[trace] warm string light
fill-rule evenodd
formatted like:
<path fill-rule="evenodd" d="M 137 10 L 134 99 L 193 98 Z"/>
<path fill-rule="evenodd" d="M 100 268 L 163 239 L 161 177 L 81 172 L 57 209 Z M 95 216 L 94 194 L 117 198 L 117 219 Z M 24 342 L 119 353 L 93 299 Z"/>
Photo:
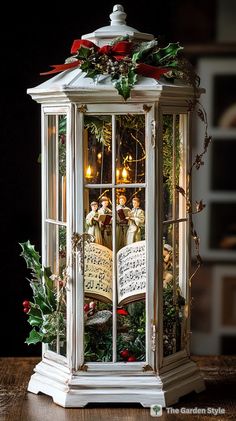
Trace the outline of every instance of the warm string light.
<path fill-rule="evenodd" d="M 126 168 L 123 168 L 122 172 L 122 176 L 123 182 L 127 182 L 128 180 L 128 170 L 127 172 Z"/>
<path fill-rule="evenodd" d="M 127 168 L 124 167 L 120 169 L 116 169 L 116 174 L 117 182 L 120 183 L 126 183 L 128 182 L 129 174 Z"/>
<path fill-rule="evenodd" d="M 93 178 L 92 173 L 92 169 L 90 165 L 88 165 L 86 172 L 85 178 L 86 177 L 88 179 L 89 179 Z"/>

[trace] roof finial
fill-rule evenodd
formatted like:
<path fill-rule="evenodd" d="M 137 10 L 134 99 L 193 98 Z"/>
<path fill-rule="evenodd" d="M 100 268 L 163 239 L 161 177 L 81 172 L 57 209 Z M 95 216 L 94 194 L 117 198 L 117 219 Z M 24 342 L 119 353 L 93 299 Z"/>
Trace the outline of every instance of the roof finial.
<path fill-rule="evenodd" d="M 118 4 L 113 6 L 113 13 L 110 14 L 111 23 L 109 24 L 112 26 L 122 25 L 126 25 L 126 16 L 127 16 L 122 5 Z"/>

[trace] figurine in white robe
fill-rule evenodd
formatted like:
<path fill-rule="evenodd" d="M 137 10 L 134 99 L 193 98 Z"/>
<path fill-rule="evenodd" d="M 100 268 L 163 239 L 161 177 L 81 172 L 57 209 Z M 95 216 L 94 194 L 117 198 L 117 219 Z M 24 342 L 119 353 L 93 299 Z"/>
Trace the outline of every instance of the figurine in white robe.
<path fill-rule="evenodd" d="M 91 209 L 91 210 L 86 217 L 86 221 L 87 229 L 88 234 L 90 234 L 94 236 L 94 242 L 98 244 L 103 244 L 102 240 L 102 236 L 101 231 L 98 220 L 98 202 L 94 201 L 90 203 Z"/>
<path fill-rule="evenodd" d="M 145 215 L 143 210 L 139 207 L 140 203 L 140 199 L 138 197 L 134 197 L 132 201 L 133 207 L 128 217 L 127 216 L 128 223 L 128 227 L 126 239 L 126 245 L 131 244 L 138 241 L 141 241 L 141 228 L 145 223 Z"/>
<path fill-rule="evenodd" d="M 100 227 L 102 236 L 102 244 L 110 249 L 112 249 L 112 231 L 111 218 L 108 224 L 101 222 L 99 222 Z M 98 214 L 101 215 L 112 215 L 112 211 L 108 208 L 109 202 L 109 201 L 108 197 L 104 196 L 101 199 L 102 207 L 98 210 Z"/>
<path fill-rule="evenodd" d="M 126 245 L 126 241 L 128 226 L 128 221 L 126 218 L 130 213 L 131 209 L 125 205 L 127 200 L 125 195 L 120 195 L 118 201 L 119 199 L 119 203 L 116 208 L 117 212 L 117 224 L 116 229 L 117 247 L 117 251 L 124 247 Z"/>

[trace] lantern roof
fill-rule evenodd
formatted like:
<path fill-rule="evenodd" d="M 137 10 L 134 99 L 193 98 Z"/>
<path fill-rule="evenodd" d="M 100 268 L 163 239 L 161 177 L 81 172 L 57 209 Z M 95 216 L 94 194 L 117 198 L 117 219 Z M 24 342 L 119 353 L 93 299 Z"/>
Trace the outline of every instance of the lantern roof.
<path fill-rule="evenodd" d="M 102 101 L 113 101 L 122 102 L 125 100 L 118 93 L 111 78 L 110 74 L 99 74 L 95 78 L 89 77 L 78 65 L 63 71 L 50 79 L 35 87 L 28 89 L 27 93 L 31 95 L 33 99 L 40 103 L 62 101 L 60 102 L 77 101 L 89 101 L 93 99 L 97 102 Z M 143 33 L 131 27 L 126 25 L 126 14 L 122 5 L 118 5 L 113 6 L 113 11 L 110 15 L 110 25 L 102 27 L 91 33 L 82 36 L 81 40 L 77 40 L 74 42 L 89 42 L 101 49 L 119 37 L 122 39 L 127 36 L 129 40 L 133 41 L 151 43 L 155 42 L 153 34 Z M 174 99 L 178 97 L 184 99 L 193 95 L 193 87 L 187 86 L 180 80 L 169 82 L 163 79 L 155 78 L 149 75 L 148 76 L 139 74 L 137 79 L 132 87 L 130 96 L 131 100 L 137 101 L 141 99 L 150 98 L 156 99 L 160 96 L 162 92 Z M 168 45 L 174 45 L 177 50 L 183 48 L 177 43 Z M 59 67 L 66 67 L 66 64 Z"/>
<path fill-rule="evenodd" d="M 116 38 L 128 35 L 131 39 L 145 41 L 151 40 L 155 37 L 151 34 L 143 33 L 132 27 L 126 25 L 126 14 L 122 5 L 118 4 L 113 6 L 113 11 L 110 15 L 110 25 L 102 27 L 98 29 L 91 33 L 82 36 L 82 39 L 90 40 L 97 44 L 98 46 L 102 46 L 106 43 Z"/>

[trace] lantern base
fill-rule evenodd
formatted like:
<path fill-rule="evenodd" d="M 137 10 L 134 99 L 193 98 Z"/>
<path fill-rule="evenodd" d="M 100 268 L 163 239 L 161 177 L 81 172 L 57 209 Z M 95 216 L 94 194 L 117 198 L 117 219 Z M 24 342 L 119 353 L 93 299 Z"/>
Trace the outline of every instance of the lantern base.
<path fill-rule="evenodd" d="M 151 371 L 136 375 L 130 371 L 126 373 L 105 372 L 99 375 L 88 372 L 78 372 L 74 375 L 65 367 L 48 359 L 44 359 L 35 368 L 35 374 L 32 375 L 28 386 L 28 391 L 37 394 L 41 392 L 52 397 L 54 402 L 59 405 L 65 407 L 83 407 L 90 403 L 139 403 L 144 407 L 149 407 L 156 404 L 166 407 L 178 402 L 179 398 L 189 393 L 194 391 L 198 393 L 205 389 L 204 382 L 195 363 L 188 359 L 182 364 L 162 374 L 158 375 Z"/>

